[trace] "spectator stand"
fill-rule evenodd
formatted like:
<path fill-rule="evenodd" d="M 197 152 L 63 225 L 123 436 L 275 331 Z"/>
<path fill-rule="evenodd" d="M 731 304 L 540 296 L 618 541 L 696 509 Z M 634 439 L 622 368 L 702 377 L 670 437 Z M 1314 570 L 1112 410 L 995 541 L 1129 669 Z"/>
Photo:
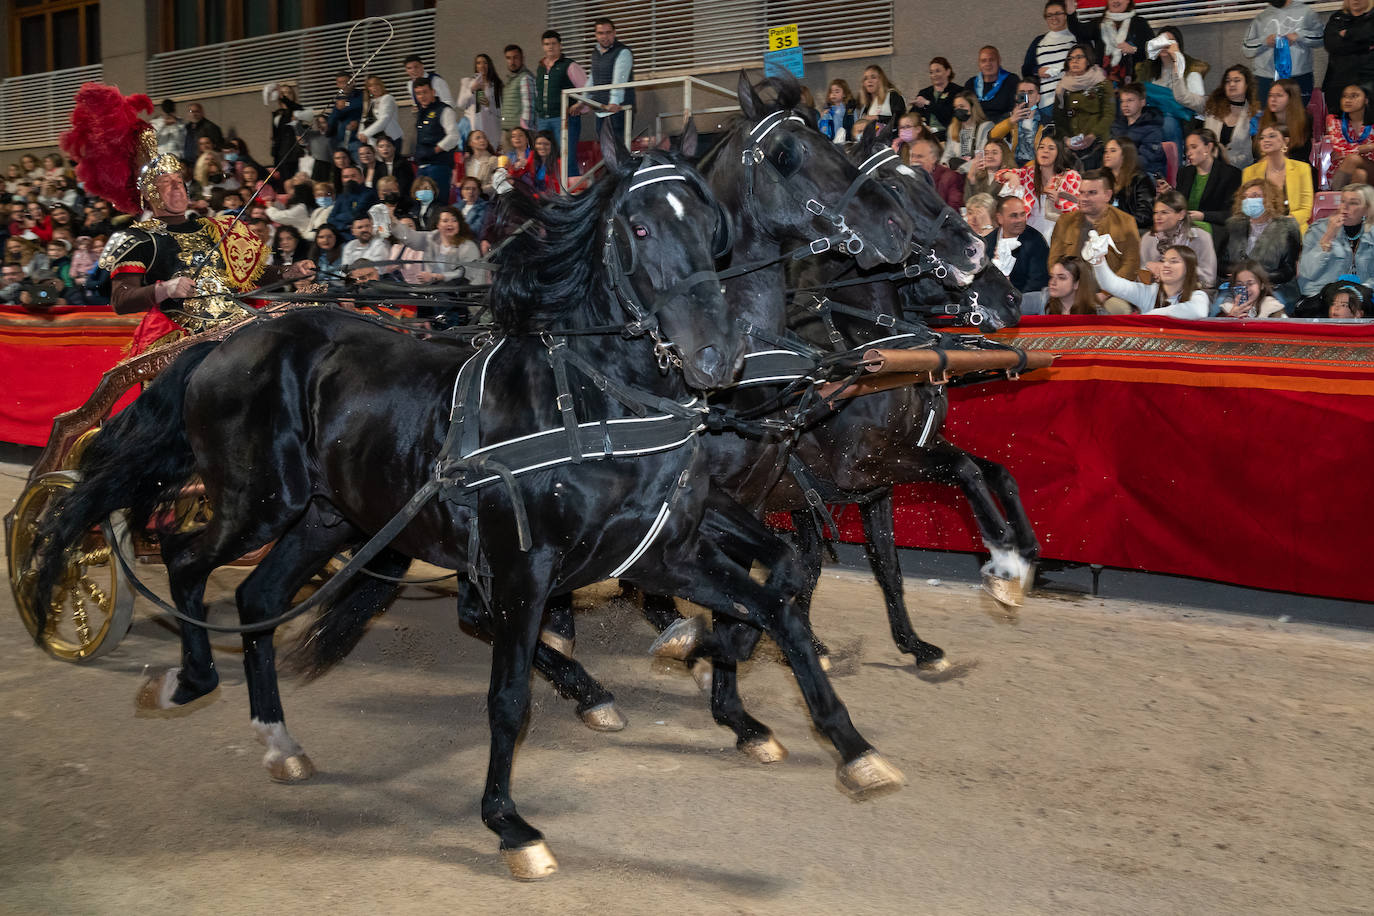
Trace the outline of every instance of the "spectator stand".
<path fill-rule="evenodd" d="M 693 89 L 697 88 L 735 100 L 738 93 L 690 75 L 680 77 L 646 79 L 563 90 L 560 104 L 561 118 L 560 143 L 560 180 L 564 188 L 568 187 L 569 174 L 567 142 L 568 138 L 568 110 L 573 104 L 582 103 L 593 109 L 604 109 L 605 106 L 592 99 L 591 94 L 609 90 L 677 87 L 681 89 L 683 102 L 680 116 L 684 123 L 696 114 L 738 111 L 738 103 L 727 106 L 697 110 L 693 108 Z M 634 106 L 622 106 L 621 110 L 626 113 L 623 139 L 627 148 L 632 148 L 634 141 Z M 598 154 L 596 164 L 584 169 L 579 181 L 585 181 L 600 165 Z M 655 139 L 662 136 L 662 121 L 665 116 L 661 113 L 655 118 Z M 589 142 L 595 147 L 600 141 L 594 136 Z M 676 112 L 668 116 L 679 116 Z"/>

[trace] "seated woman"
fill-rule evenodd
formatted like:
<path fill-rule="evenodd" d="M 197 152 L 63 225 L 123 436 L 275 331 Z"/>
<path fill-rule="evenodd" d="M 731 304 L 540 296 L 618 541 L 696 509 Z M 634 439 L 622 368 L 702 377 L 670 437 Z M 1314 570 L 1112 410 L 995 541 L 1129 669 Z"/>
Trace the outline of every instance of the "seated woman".
<path fill-rule="evenodd" d="M 1284 306 L 1273 294 L 1273 288 L 1268 274 L 1258 262 L 1245 261 L 1238 266 L 1229 288 L 1218 303 L 1220 317 L 1241 318 L 1256 318 L 1285 317 Z"/>
<path fill-rule="evenodd" d="M 498 158 L 485 132 L 480 130 L 474 130 L 469 134 L 464 153 L 464 176 L 476 178 L 482 191 L 489 193 L 492 189 L 492 175 L 498 166 Z"/>
<path fill-rule="evenodd" d="M 1347 184 L 1340 193 L 1340 204 L 1335 214 L 1312 223 L 1303 238 L 1302 251 L 1298 266 L 1298 283 L 1301 294 L 1308 297 L 1318 294 L 1325 285 L 1352 274 L 1362 278 L 1374 277 L 1374 189 L 1365 184 Z"/>
<path fill-rule="evenodd" d="M 1111 126 L 1116 116 L 1115 89 L 1100 67 L 1091 64 L 1092 52 L 1086 45 L 1078 44 L 1071 49 L 1066 59 L 1066 69 L 1056 90 L 1055 128 L 1058 136 L 1064 138 L 1068 146 L 1078 157 L 1086 171 L 1100 167 L 1104 142 L 1110 135 Z"/>
<path fill-rule="evenodd" d="M 1188 164 L 1179 170 L 1176 189 L 1188 200 L 1188 215 L 1193 226 L 1213 235 L 1214 249 L 1219 251 L 1225 246 L 1224 225 L 1234 205 L 1235 194 L 1241 183 L 1241 170 L 1225 162 L 1218 139 L 1212 131 L 1206 128 L 1192 131 L 1185 140 L 1184 151 Z M 1167 190 L 1167 185 L 1161 183 L 1156 190 Z"/>
<path fill-rule="evenodd" d="M 1164 117 L 1164 139 L 1181 145 L 1184 129 L 1205 109 L 1207 100 L 1203 81 L 1211 65 L 1184 54 L 1181 34 L 1175 27 L 1166 27 L 1155 34 L 1155 41 L 1165 38 L 1171 39 L 1171 44 L 1159 50 L 1156 59 L 1141 61 L 1135 68 L 1136 80 L 1146 87 L 1148 104 L 1161 112 Z"/>
<path fill-rule="evenodd" d="M 1139 169 L 1137 149 L 1133 141 L 1125 137 L 1111 139 L 1104 146 L 1103 167 L 1111 171 L 1114 177 L 1114 198 L 1112 204 L 1134 218 L 1139 229 L 1143 231 L 1151 228 L 1155 194 L 1155 189 L 1150 179 Z"/>
<path fill-rule="evenodd" d="M 1197 260 L 1194 251 L 1187 246 L 1175 245 L 1166 249 L 1160 261 L 1158 282 L 1146 284 L 1124 279 L 1116 275 L 1107 264 L 1104 252 L 1093 252 L 1085 245 L 1084 255 L 1093 268 L 1094 276 L 1102 290 L 1112 296 L 1125 301 L 1142 313 L 1190 319 L 1207 318 L 1210 307 L 1210 298 L 1200 287 L 1197 276 Z"/>
<path fill-rule="evenodd" d="M 977 236 L 984 238 L 996 228 L 993 218 L 996 208 L 996 201 L 991 195 L 984 193 L 967 198 L 965 204 L 965 221 Z"/>
<path fill-rule="evenodd" d="M 1272 84 L 1268 94 L 1265 110 L 1252 121 L 1251 131 L 1256 143 L 1257 159 L 1264 155 L 1259 139 L 1264 129 L 1274 125 L 1285 127 L 1289 141 L 1285 156 L 1306 163 L 1310 159 L 1312 126 L 1302 101 L 1301 90 L 1297 82 L 1291 79 L 1283 79 Z"/>
<path fill-rule="evenodd" d="M 415 202 L 406 213 L 414 218 L 417 228 L 421 231 L 431 231 L 437 228 L 437 220 L 443 203 L 437 199 L 438 193 L 437 183 L 427 176 L 419 176 L 412 185 L 411 195 Z"/>
<path fill-rule="evenodd" d="M 970 166 L 965 185 L 965 200 L 979 194 L 989 194 L 994 197 L 1000 196 L 1002 186 L 996 179 L 996 174 L 1004 168 L 1014 167 L 1010 151 L 1006 144 L 998 141 L 988 141 L 975 157 Z"/>
<path fill-rule="evenodd" d="M 1049 267 L 1048 297 L 1045 314 L 1095 315 L 1100 313 L 1097 301 L 1098 289 L 1091 269 L 1078 256 L 1063 256 Z"/>
<path fill-rule="evenodd" d="M 1324 138 L 1331 149 L 1330 167 L 1334 170 L 1330 176 L 1330 187 L 1336 191 L 1355 180 L 1365 184 L 1374 174 L 1369 158 L 1374 151 L 1374 126 L 1369 123 L 1369 95 L 1361 85 L 1353 84 L 1344 88 L 1341 97 L 1341 115 L 1327 114 Z M 1363 171 L 1364 179 L 1356 179 L 1356 171 Z"/>
<path fill-rule="evenodd" d="M 331 291 L 338 291 L 342 289 L 344 281 L 343 258 L 343 246 L 334 228 L 326 223 L 318 228 L 315 235 L 313 258 L 317 267 L 317 280 L 326 284 Z"/>
<path fill-rule="evenodd" d="M 1254 162 L 1254 152 L 1250 128 L 1252 121 L 1261 111 L 1257 96 L 1257 84 L 1252 71 L 1244 65 L 1233 65 L 1224 72 L 1221 85 L 1208 97 L 1205 106 L 1204 128 L 1214 134 L 1225 155 L 1222 159 L 1238 170 Z"/>
<path fill-rule="evenodd" d="M 1211 236 L 1193 226 L 1188 209 L 1188 203 L 1181 193 L 1171 190 L 1159 195 L 1153 206 L 1153 230 L 1143 235 L 1140 242 L 1140 262 L 1158 281 L 1161 277 L 1161 260 L 1168 248 L 1181 245 L 1192 248 L 1197 258 L 1199 286 L 1210 289 L 1216 285 L 1217 263 Z"/>
<path fill-rule="evenodd" d="M 562 189 L 559 182 L 559 167 L 557 147 L 551 131 L 540 131 L 535 137 L 533 151 L 520 168 L 509 168 L 511 180 L 522 180 L 537 196 L 560 193 Z"/>
<path fill-rule="evenodd" d="M 1081 174 L 1070 167 L 1071 157 L 1067 146 L 1054 136 L 1046 135 L 1038 142 L 1035 161 L 1019 169 L 1005 169 L 995 174 L 996 180 L 1003 185 L 1002 196 L 1014 194 L 1022 198 L 1028 209 L 1028 223 L 1047 239 L 1051 238 L 1060 214 L 1078 209 L 1077 195 L 1082 181 Z"/>
<path fill-rule="evenodd" d="M 533 151 L 534 136 L 527 130 L 521 127 L 511 128 L 509 140 L 511 146 L 504 153 L 508 161 L 506 167 L 510 172 L 524 167 L 527 160 Z"/>
<path fill-rule="evenodd" d="M 821 110 L 818 126 L 822 133 L 836 143 L 843 143 L 854 139 L 853 128 L 857 103 L 847 82 L 841 78 L 830 81 L 827 91 L 826 106 Z"/>
<path fill-rule="evenodd" d="M 1301 248 L 1302 235 L 1294 218 L 1284 214 L 1281 195 L 1277 187 L 1261 178 L 1252 178 L 1244 183 L 1237 194 L 1233 215 L 1226 223 L 1227 246 L 1221 264 L 1223 276 L 1232 276 L 1244 261 L 1254 261 L 1263 266 L 1279 296 L 1286 302 L 1295 300 L 1297 293 L 1295 283 Z"/>
<path fill-rule="evenodd" d="M 414 284 L 423 282 L 419 276 L 430 268 L 425 262 L 425 252 L 421 249 L 412 247 L 400 241 L 396 241 L 391 247 L 388 258 L 393 264 L 393 269 L 403 282 Z M 402 216 L 392 222 L 393 227 L 398 225 L 412 231 L 416 228 L 412 217 Z"/>
<path fill-rule="evenodd" d="M 954 102 L 954 119 L 950 125 L 941 163 L 952 169 L 967 174 L 975 154 L 985 146 L 994 125 L 986 116 L 975 94 L 967 90 L 956 95 Z"/>
<path fill-rule="evenodd" d="M 462 217 L 472 231 L 474 237 L 480 238 L 484 229 L 488 210 L 488 203 L 481 195 L 481 185 L 473 175 L 467 175 L 460 184 L 460 201 L 458 208 Z"/>
<path fill-rule="evenodd" d="M 424 252 L 425 268 L 416 274 L 419 283 L 451 282 L 463 278 L 474 284 L 488 283 L 488 272 L 467 266 L 465 262 L 480 260 L 480 252 L 474 236 L 457 209 L 448 205 L 440 209 L 436 230 L 427 232 L 413 229 L 401 222 L 392 223 L 390 230 L 391 236 L 408 247 Z"/>
<path fill-rule="evenodd" d="M 1265 179 L 1279 190 L 1284 213 L 1291 215 L 1297 224 L 1299 233 L 1305 232 L 1312 213 L 1313 198 L 1312 172 L 1308 163 L 1288 157 L 1289 143 L 1288 129 L 1281 125 L 1271 124 L 1261 129 L 1258 139 L 1260 159 L 1242 171 L 1242 180 L 1247 183 L 1254 179 Z"/>
<path fill-rule="evenodd" d="M 860 136 L 869 123 L 877 123 L 896 130 L 898 118 L 907 111 L 906 101 L 889 80 L 881 67 L 875 64 L 865 68 L 860 85 L 857 114 L 854 124 L 854 136 Z"/>
<path fill-rule="evenodd" d="M 954 81 L 954 70 L 945 57 L 935 57 L 930 61 L 929 70 L 931 85 L 921 90 L 913 100 L 911 109 L 922 114 L 929 128 L 940 143 L 946 140 L 948 127 L 953 119 L 953 101 L 960 88 Z"/>

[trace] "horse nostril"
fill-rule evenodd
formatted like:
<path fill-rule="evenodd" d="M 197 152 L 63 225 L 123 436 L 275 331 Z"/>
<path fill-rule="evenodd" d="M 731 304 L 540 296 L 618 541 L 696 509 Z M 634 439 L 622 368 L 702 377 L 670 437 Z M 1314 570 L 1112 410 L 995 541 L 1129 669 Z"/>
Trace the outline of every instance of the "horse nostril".
<path fill-rule="evenodd" d="M 724 360 L 719 350 L 713 346 L 706 346 L 697 351 L 696 358 L 697 365 L 704 374 L 714 377 L 722 370 Z"/>

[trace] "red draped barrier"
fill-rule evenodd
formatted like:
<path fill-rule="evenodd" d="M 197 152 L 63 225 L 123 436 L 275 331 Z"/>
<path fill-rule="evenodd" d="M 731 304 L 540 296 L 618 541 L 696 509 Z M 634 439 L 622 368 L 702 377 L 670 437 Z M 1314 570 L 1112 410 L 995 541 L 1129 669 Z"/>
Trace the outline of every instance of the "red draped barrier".
<path fill-rule="evenodd" d="M 105 372 L 123 358 L 140 316 L 116 316 L 109 307 L 58 307 L 41 312 L 10 306 L 0 306 L 0 440 L 28 445 L 46 444 L 54 416 L 84 404 Z"/>
<path fill-rule="evenodd" d="M 1058 352 L 1054 367 L 1028 374 L 1020 380 L 952 390 L 946 436 L 957 445 L 1008 466 L 1014 476 L 1047 558 L 1192 576 L 1263 588 L 1374 601 L 1374 589 L 1364 555 L 1374 497 L 1374 326 L 1312 322 L 1191 322 L 1141 316 L 1102 318 L 1032 317 L 998 337 L 1023 347 Z M 968 504 L 954 487 L 921 485 L 899 488 L 895 527 L 899 545 L 968 551 L 982 548 Z M 862 539 L 857 513 L 850 509 L 842 526 L 845 539 Z"/>

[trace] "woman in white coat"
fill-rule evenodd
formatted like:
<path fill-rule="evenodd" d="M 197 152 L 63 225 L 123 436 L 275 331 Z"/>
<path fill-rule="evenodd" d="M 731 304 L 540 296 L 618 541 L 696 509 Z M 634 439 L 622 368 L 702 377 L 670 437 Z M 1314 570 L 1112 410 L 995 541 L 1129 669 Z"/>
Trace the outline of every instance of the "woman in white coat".
<path fill-rule="evenodd" d="M 372 76 L 365 81 L 369 98 L 366 103 L 359 135 L 370 145 L 379 137 L 384 135 L 391 138 L 399 148 L 404 135 L 397 116 L 398 108 L 395 98 L 388 93 L 380 77 Z"/>
<path fill-rule="evenodd" d="M 495 70 L 490 57 L 485 54 L 477 54 L 474 60 L 474 76 L 462 78 L 455 104 L 465 115 L 472 130 L 480 130 L 489 138 L 500 138 L 502 82 Z"/>
<path fill-rule="evenodd" d="M 1144 284 L 1121 278 L 1107 266 L 1105 256 L 1108 248 L 1116 248 L 1110 237 L 1099 236 L 1093 231 L 1082 252 L 1083 258 L 1092 265 L 1095 278 L 1101 290 L 1128 303 L 1141 313 L 1189 319 L 1206 319 L 1210 310 L 1210 299 L 1198 286 L 1196 254 L 1187 246 L 1175 245 L 1165 251 L 1160 261 L 1159 282 Z"/>

